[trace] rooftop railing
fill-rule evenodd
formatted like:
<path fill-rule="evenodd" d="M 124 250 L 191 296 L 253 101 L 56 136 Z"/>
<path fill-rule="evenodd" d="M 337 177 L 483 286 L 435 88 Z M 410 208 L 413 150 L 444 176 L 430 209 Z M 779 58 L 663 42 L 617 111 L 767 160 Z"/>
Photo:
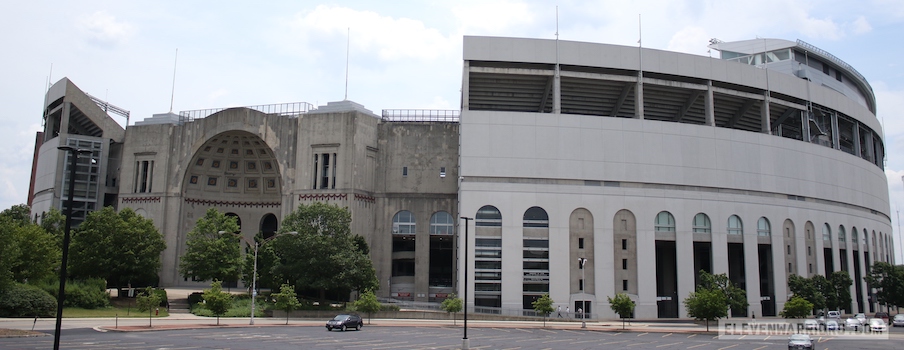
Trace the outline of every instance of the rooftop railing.
<path fill-rule="evenodd" d="M 315 108 L 312 104 L 305 102 L 295 102 L 293 103 L 274 104 L 251 106 L 218 108 L 206 109 L 183 111 L 179 112 L 180 119 L 180 123 L 190 122 L 198 119 L 202 119 L 215 113 L 231 108 L 249 108 L 266 114 L 284 116 L 296 116 L 300 114 L 307 113 Z"/>
<path fill-rule="evenodd" d="M 828 52 L 804 41 L 798 39 L 797 42 L 798 45 L 808 51 L 813 52 L 828 59 L 839 66 L 847 70 L 852 74 L 863 82 L 870 90 L 872 93 L 872 89 L 865 78 L 854 68 L 849 64 L 840 59 Z"/>
<path fill-rule="evenodd" d="M 382 112 L 382 120 L 389 122 L 459 122 L 460 118 L 460 110 L 439 110 L 417 109 L 384 109 Z"/>

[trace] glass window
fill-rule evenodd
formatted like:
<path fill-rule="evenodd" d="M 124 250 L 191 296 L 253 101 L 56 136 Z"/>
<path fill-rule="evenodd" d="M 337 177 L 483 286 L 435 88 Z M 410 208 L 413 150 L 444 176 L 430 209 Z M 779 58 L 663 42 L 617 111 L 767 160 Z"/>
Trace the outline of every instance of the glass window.
<path fill-rule="evenodd" d="M 539 207 L 534 206 L 526 210 L 523 217 L 523 227 L 528 228 L 549 228 L 549 222 L 547 212 L 543 209 Z"/>
<path fill-rule="evenodd" d="M 863 243 L 864 245 L 868 245 L 869 242 L 868 237 L 868 233 L 867 229 L 864 228 L 863 231 Z"/>
<path fill-rule="evenodd" d="M 709 218 L 706 214 L 702 213 L 698 213 L 694 218 L 693 225 L 693 233 L 711 233 L 711 222 Z"/>
<path fill-rule="evenodd" d="M 546 239 L 524 239 L 523 242 L 523 247 L 526 248 L 548 248 L 549 246 L 549 241 Z"/>
<path fill-rule="evenodd" d="M 757 227 L 757 232 L 758 236 L 770 236 L 771 234 L 771 226 L 767 218 L 763 217 L 762 217 L 758 220 Z"/>
<path fill-rule="evenodd" d="M 825 223 L 823 227 L 823 233 L 822 231 L 824 241 L 830 241 L 831 239 L 831 229 L 828 223 Z"/>
<path fill-rule="evenodd" d="M 843 226 L 839 226 L 838 237 L 838 241 L 841 242 L 845 242 L 846 240 L 846 232 Z"/>
<path fill-rule="evenodd" d="M 399 211 L 393 218 L 393 223 L 392 234 L 416 234 L 416 225 L 414 215 L 409 211 Z"/>
<path fill-rule="evenodd" d="M 480 226 L 497 227 L 501 226 L 501 220 L 502 222 L 501 214 L 497 208 L 491 205 L 487 205 L 480 208 L 476 214 L 475 219 L 475 226 Z"/>
<path fill-rule="evenodd" d="M 858 243 L 859 243 L 858 231 L 856 227 L 854 227 L 851 232 L 852 236 L 851 238 L 851 242 L 855 244 Z"/>
<path fill-rule="evenodd" d="M 444 211 L 440 211 L 432 215 L 430 223 L 430 235 L 450 235 L 454 234 L 454 221 L 452 217 L 449 213 Z"/>
<path fill-rule="evenodd" d="M 655 221 L 655 232 L 675 232 L 675 222 L 674 217 L 670 213 L 666 211 L 662 211 L 656 216 Z"/>
<path fill-rule="evenodd" d="M 475 242 L 476 247 L 501 247 L 501 239 L 483 238 L 477 238 L 476 237 Z"/>
<path fill-rule="evenodd" d="M 729 217 L 728 221 L 727 234 L 741 235 L 743 232 L 743 225 L 741 219 L 737 215 L 733 215 Z"/>

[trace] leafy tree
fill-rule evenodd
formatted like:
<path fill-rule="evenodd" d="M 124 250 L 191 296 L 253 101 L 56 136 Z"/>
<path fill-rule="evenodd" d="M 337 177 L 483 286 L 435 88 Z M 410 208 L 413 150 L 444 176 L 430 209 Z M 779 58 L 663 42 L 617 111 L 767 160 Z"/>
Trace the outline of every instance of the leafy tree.
<path fill-rule="evenodd" d="M 630 299 L 628 295 L 624 293 L 619 293 L 615 295 L 615 298 L 607 297 L 611 309 L 617 314 L 618 314 L 623 321 L 623 329 L 625 329 L 625 319 L 631 317 L 634 311 L 635 305 L 634 301 Z"/>
<path fill-rule="evenodd" d="M 62 248 L 62 244 L 65 226 L 65 215 L 57 209 L 53 208 L 47 212 L 42 214 L 40 221 L 40 225 L 45 231 L 56 239 L 58 247 Z"/>
<path fill-rule="evenodd" d="M 351 215 L 348 209 L 322 203 L 316 203 L 309 205 L 301 205 L 294 211 L 285 217 L 280 232 L 298 231 L 298 235 L 282 235 L 271 243 L 275 257 L 281 263 L 273 265 L 274 280 L 287 281 L 319 291 L 319 298 L 324 302 L 326 291 L 374 290 L 380 286 L 374 268 L 369 257 L 356 248 L 354 239 L 350 232 Z"/>
<path fill-rule="evenodd" d="M 826 307 L 826 297 L 817 286 L 818 279 L 805 278 L 795 274 L 791 274 L 788 279 L 788 284 L 793 296 L 800 297 L 812 304 L 811 313 L 818 309 L 822 309 Z"/>
<path fill-rule="evenodd" d="M 704 270 L 700 270 L 699 275 L 699 284 L 696 289 L 719 290 L 725 298 L 729 308 L 734 311 L 747 310 L 748 304 L 745 290 L 732 283 L 726 274 L 710 274 Z"/>
<path fill-rule="evenodd" d="M 784 306 L 784 309 L 780 312 L 780 316 L 787 318 L 805 318 L 810 315 L 813 309 L 813 304 L 808 301 L 802 297 L 794 295 Z"/>
<path fill-rule="evenodd" d="M 301 305 L 297 298 L 294 286 L 290 286 L 289 284 L 282 284 L 280 288 L 280 292 L 271 296 L 275 298 L 275 307 L 286 312 L 286 323 L 288 326 L 289 317 L 289 313 L 293 310 L 297 309 Z"/>
<path fill-rule="evenodd" d="M 850 292 L 850 286 L 854 283 L 847 271 L 834 271 L 827 279 L 830 291 L 831 298 L 829 298 L 828 308 L 834 310 L 839 310 L 843 309 L 850 312 L 852 300 Z"/>
<path fill-rule="evenodd" d="M 211 288 L 204 290 L 203 294 L 204 302 L 204 307 L 212 312 L 217 318 L 217 325 L 219 325 L 219 317 L 227 312 L 232 304 L 232 295 L 222 291 L 221 281 L 215 280 L 211 283 Z"/>
<path fill-rule="evenodd" d="M 377 299 L 375 294 L 371 290 L 367 290 L 361 295 L 359 299 L 354 302 L 354 307 L 358 310 L 364 312 L 368 314 L 368 324 L 370 324 L 372 314 L 381 310 L 382 309 L 382 305 Z"/>
<path fill-rule="evenodd" d="M 103 209 L 89 213 L 73 235 L 69 260 L 72 276 L 76 278 L 86 278 L 95 277 L 105 279 L 109 285 L 124 286 L 130 283 L 141 284 L 155 284 L 160 266 L 160 254 L 167 246 L 151 220 L 138 216 L 131 208 L 126 208 L 118 213 L 110 206 Z"/>
<path fill-rule="evenodd" d="M 147 287 L 144 292 L 139 295 L 136 299 L 137 308 L 141 312 L 145 311 L 149 312 L 149 327 L 152 327 L 152 316 L 154 312 L 159 306 L 161 302 L 161 294 L 157 293 L 153 287 Z"/>
<path fill-rule="evenodd" d="M 463 301 L 460 297 L 459 299 L 454 293 L 444 300 L 441 305 L 442 310 L 453 314 L 453 325 L 455 325 L 456 321 L 455 313 L 462 311 L 463 307 Z"/>
<path fill-rule="evenodd" d="M 871 288 L 875 288 L 877 291 L 875 295 L 878 302 L 890 306 L 904 307 L 904 265 L 893 265 L 883 262 L 875 262 L 871 268 L 869 274 L 863 278 Z"/>
<path fill-rule="evenodd" d="M 238 243 L 239 238 L 235 235 L 239 230 L 235 217 L 225 215 L 214 208 L 209 208 L 204 217 L 198 220 L 195 226 L 187 235 L 186 250 L 180 261 L 179 270 L 183 278 L 189 278 L 204 281 L 212 280 L 229 281 L 237 281 L 241 271 L 241 251 Z M 221 231 L 226 233 L 220 234 Z"/>
<path fill-rule="evenodd" d="M 25 204 L 19 204 L 11 207 L 0 212 L 0 218 L 5 218 L 10 220 L 19 226 L 26 226 L 33 223 L 31 216 L 31 209 Z"/>
<path fill-rule="evenodd" d="M 0 294 L 11 287 L 13 280 L 12 270 L 18 259 L 19 252 L 12 224 L 7 220 L 0 218 Z"/>
<path fill-rule="evenodd" d="M 713 321 L 728 315 L 728 300 L 723 291 L 717 288 L 708 289 L 698 286 L 696 291 L 690 293 L 688 297 L 684 300 L 685 306 L 689 316 L 699 320 L 705 320 L 708 333 L 709 330 L 709 321 Z"/>
<path fill-rule="evenodd" d="M 550 313 L 554 311 L 553 306 L 552 308 L 553 302 L 548 293 L 547 293 L 533 302 L 532 301 L 532 305 L 535 311 L 543 315 L 544 327 L 545 327 L 546 318 L 548 317 Z"/>
<path fill-rule="evenodd" d="M 14 283 L 7 290 L 0 290 L 0 317 L 52 317 L 57 307 L 57 302 L 55 297 L 40 288 L 31 285 Z"/>

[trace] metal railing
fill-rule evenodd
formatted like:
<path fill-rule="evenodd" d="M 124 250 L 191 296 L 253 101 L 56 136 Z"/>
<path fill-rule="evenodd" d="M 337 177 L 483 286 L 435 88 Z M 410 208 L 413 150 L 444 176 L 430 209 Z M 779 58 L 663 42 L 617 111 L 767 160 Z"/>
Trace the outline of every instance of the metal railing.
<path fill-rule="evenodd" d="M 865 77 L 861 75 L 858 71 L 849 64 L 837 57 L 826 51 L 799 39 L 797 41 L 797 45 L 808 51 L 813 52 L 828 59 L 834 63 L 847 70 L 856 77 L 864 83 L 870 90 L 872 93 L 872 87 L 868 83 Z"/>
<path fill-rule="evenodd" d="M 248 106 L 215 108 L 184 111 L 179 112 L 180 119 L 180 123 L 190 122 L 198 119 L 202 119 L 221 111 L 231 108 L 249 108 L 266 114 L 284 116 L 296 116 L 313 110 L 315 106 L 306 102 L 296 102 L 290 103 Z"/>
<path fill-rule="evenodd" d="M 390 122 L 459 122 L 460 118 L 460 110 L 440 110 L 418 109 L 384 109 L 382 112 L 382 120 Z"/>
<path fill-rule="evenodd" d="M 471 306 L 468 311 L 479 314 L 493 315 L 511 317 L 522 317 L 543 318 L 544 315 L 533 310 L 520 309 L 514 308 L 504 308 L 477 306 Z M 381 297 L 377 299 L 382 303 L 395 305 L 402 309 L 434 311 L 442 311 L 441 303 L 437 302 L 423 302 L 402 300 L 391 298 L 383 298 Z M 551 320 L 557 318 L 560 313 L 563 319 L 593 319 L 597 316 L 592 313 L 579 313 L 574 310 L 569 312 L 562 311 L 558 313 L 554 311 L 546 316 Z"/>

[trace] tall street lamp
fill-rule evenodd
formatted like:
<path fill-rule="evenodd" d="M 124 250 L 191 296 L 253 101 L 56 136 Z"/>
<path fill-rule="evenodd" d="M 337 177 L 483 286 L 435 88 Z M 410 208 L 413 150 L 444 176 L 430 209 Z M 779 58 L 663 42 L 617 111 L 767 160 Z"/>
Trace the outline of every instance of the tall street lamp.
<path fill-rule="evenodd" d="M 254 250 L 253 276 L 252 281 L 252 291 L 251 308 L 250 325 L 254 325 L 255 311 L 255 302 L 257 294 L 256 283 L 257 277 L 257 273 L 258 251 L 260 246 L 276 238 L 282 234 L 278 233 L 268 238 L 264 239 L 262 243 L 258 243 L 257 241 L 253 242 Z M 244 237 L 236 233 L 232 233 L 251 246 L 251 242 Z M 299 233 L 295 231 L 285 232 L 285 234 L 296 235 Z M 222 235 L 230 232 L 222 231 L 217 232 Z"/>
<path fill-rule="evenodd" d="M 70 158 L 70 167 L 68 187 L 68 196 L 66 204 L 64 237 L 63 241 L 61 263 L 57 311 L 54 338 L 54 350 L 58 350 L 60 345 L 60 338 L 62 315 L 65 296 L 64 293 L 65 289 L 68 252 L 70 241 L 70 236 L 72 217 L 73 199 L 77 162 L 78 158 L 80 154 L 91 154 L 91 150 L 79 149 L 69 146 L 61 146 L 57 149 L 64 151 L 69 152 Z"/>
<path fill-rule="evenodd" d="M 469 349 L 469 340 L 467 336 L 467 308 L 468 286 L 468 239 L 468 232 L 469 222 L 472 218 L 462 216 L 461 219 L 465 220 L 464 252 L 464 293 L 463 298 L 464 320 L 464 332 L 462 340 L 462 349 Z"/>
<path fill-rule="evenodd" d="M 582 273 L 581 286 L 581 291 L 583 296 L 582 299 L 582 307 L 580 312 L 582 321 L 582 328 L 586 328 L 585 318 L 586 308 L 586 296 L 583 294 L 586 294 L 586 288 L 585 271 L 584 266 L 587 261 L 587 258 L 579 258 L 580 269 Z"/>

